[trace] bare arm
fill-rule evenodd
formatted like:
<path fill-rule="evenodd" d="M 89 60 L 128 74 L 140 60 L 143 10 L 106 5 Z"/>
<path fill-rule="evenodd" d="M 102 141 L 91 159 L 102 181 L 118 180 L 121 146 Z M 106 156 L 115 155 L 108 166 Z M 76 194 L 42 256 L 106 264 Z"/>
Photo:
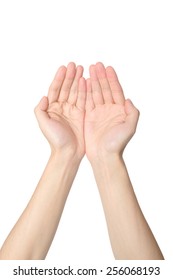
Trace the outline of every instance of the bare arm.
<path fill-rule="evenodd" d="M 85 102 L 85 82 L 82 77 L 83 70 L 81 66 L 77 68 L 72 62 L 66 67 L 61 67 L 58 71 L 49 89 L 48 98 L 44 97 L 35 109 L 36 116 L 40 127 L 50 144 L 51 148 L 51 155 L 44 172 L 28 205 L 7 238 L 0 251 L 0 259 L 44 259 L 48 251 L 56 231 L 68 194 L 82 158 L 84 154 L 83 131 L 84 112 Z"/>
<path fill-rule="evenodd" d="M 122 156 L 124 148 L 135 132 L 139 115 L 139 112 L 129 100 L 125 100 L 122 89 L 118 81 L 118 79 L 112 67 L 105 68 L 100 62 L 94 66 L 90 66 L 90 74 L 91 78 L 87 82 L 87 99 L 85 127 L 86 149 L 86 153 L 91 163 L 101 197 L 107 223 L 111 244 L 115 258 L 120 259 L 163 259 L 163 256 L 155 239 L 147 223 L 141 210 L 136 197 Z"/>
<path fill-rule="evenodd" d="M 52 154 L 38 185 L 30 201 L 23 213 L 7 238 L 0 252 L 0 259 L 43 259 L 45 258 L 54 236 L 63 210 L 65 202 L 75 175 L 78 168 L 79 162 L 71 157 L 60 156 L 55 154 Z"/>

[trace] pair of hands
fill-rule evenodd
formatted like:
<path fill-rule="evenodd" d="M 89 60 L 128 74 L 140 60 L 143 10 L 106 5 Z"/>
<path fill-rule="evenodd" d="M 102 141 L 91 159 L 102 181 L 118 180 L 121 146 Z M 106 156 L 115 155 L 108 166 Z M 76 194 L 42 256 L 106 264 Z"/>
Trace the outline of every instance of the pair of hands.
<path fill-rule="evenodd" d="M 135 132 L 139 116 L 139 112 L 134 106 L 130 100 L 126 100 L 114 69 L 110 66 L 106 68 L 100 62 L 95 65 L 90 65 L 90 77 L 86 81 L 83 75 L 83 66 L 76 66 L 72 61 L 67 67 L 61 66 L 58 70 L 48 92 L 48 97 L 43 97 L 35 109 L 35 112 L 40 128 L 50 144 L 52 152 L 56 152 L 65 151 L 76 156 L 80 159 L 86 154 L 89 160 L 110 154 L 121 155 L 126 145 Z"/>

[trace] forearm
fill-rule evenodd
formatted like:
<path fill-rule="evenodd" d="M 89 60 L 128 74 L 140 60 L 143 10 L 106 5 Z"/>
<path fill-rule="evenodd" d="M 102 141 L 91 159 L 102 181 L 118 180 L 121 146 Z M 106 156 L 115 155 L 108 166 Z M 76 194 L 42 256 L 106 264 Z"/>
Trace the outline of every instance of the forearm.
<path fill-rule="evenodd" d="M 113 252 L 117 259 L 163 259 L 163 256 L 151 231 L 143 215 L 137 200 L 123 160 L 121 157 L 111 157 L 100 161 L 96 161 L 92 163 L 93 169 L 101 197 L 106 219 Z"/>
<path fill-rule="evenodd" d="M 67 197 L 71 186 L 79 165 L 78 160 L 63 155 L 58 156 L 54 153 L 50 158 L 44 172 L 32 197 L 23 213 L 7 238 L 0 252 L 0 259 L 44 259 L 47 253 L 52 241 L 58 225 L 65 203 Z"/>

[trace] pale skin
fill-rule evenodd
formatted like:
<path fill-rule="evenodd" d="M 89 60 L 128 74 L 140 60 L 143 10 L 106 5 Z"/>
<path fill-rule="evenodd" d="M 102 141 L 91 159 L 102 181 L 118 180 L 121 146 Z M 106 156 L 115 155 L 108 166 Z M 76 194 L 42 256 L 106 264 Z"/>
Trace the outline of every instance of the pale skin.
<path fill-rule="evenodd" d="M 86 106 L 85 129 L 86 154 L 92 166 L 94 174 L 100 194 L 104 210 L 113 252 L 116 259 L 125 259 L 162 260 L 163 256 L 155 239 L 143 215 L 135 195 L 122 155 L 127 144 L 135 132 L 139 116 L 139 112 L 135 107 L 130 100 L 126 100 L 116 74 L 112 67 L 105 68 L 102 63 L 98 63 L 90 67 L 90 79 L 87 80 L 87 99 Z"/>
<path fill-rule="evenodd" d="M 106 68 L 101 62 L 90 66 L 90 78 L 85 81 L 83 77 L 83 68 L 70 62 L 67 67 L 61 66 L 57 72 L 48 92 L 48 97 L 43 97 L 35 109 L 35 113 L 40 127 L 51 147 L 51 153 L 49 161 L 34 193 L 26 208 L 4 243 L 0 252 L 0 259 L 44 259 L 48 251 L 58 226 L 67 197 L 81 161 L 85 153 L 91 164 L 101 197 L 113 252 L 116 259 L 163 259 L 163 256 L 155 239 L 143 215 L 134 193 L 122 155 L 127 144 L 135 132 L 139 116 L 139 112 L 130 100 L 126 100 L 114 69 L 110 66 Z"/>
<path fill-rule="evenodd" d="M 74 63 L 70 63 L 67 68 L 62 65 L 59 69 L 49 89 L 48 96 L 43 98 L 35 109 L 35 112 L 40 128 L 50 144 L 51 150 L 51 155 L 43 174 L 33 195 L 28 205 L 7 238 L 0 251 L 0 259 L 43 259 L 45 258 L 54 236 L 70 189 L 78 168 L 79 164 L 85 153 L 84 138 L 84 132 L 83 127 L 85 110 L 86 88 L 85 81 L 82 75 L 84 69 L 80 66 L 76 67 Z"/>

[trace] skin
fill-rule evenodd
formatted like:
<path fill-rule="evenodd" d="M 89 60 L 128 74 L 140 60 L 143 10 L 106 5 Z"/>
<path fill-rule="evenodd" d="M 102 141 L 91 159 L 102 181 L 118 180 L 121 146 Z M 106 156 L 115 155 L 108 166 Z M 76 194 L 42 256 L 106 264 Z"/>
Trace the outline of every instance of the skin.
<path fill-rule="evenodd" d="M 82 77 L 83 73 L 83 67 L 81 66 L 76 67 L 74 63 L 69 63 L 68 67 L 61 66 L 58 70 L 52 83 L 49 88 L 48 97 L 43 97 L 39 105 L 36 107 L 35 112 L 41 129 L 43 133 L 47 139 L 50 145 L 52 152 L 56 152 L 61 153 L 61 151 L 65 152 L 69 152 L 75 155 L 79 160 L 83 157 L 85 153 L 84 130 L 83 126 L 85 113 L 86 87 L 85 79 Z"/>
<path fill-rule="evenodd" d="M 98 63 L 90 67 L 90 79 L 87 80 L 87 99 L 86 106 L 85 129 L 86 154 L 92 166 L 94 174 L 100 194 L 104 210 L 113 252 L 116 259 L 163 259 L 163 256 L 153 235 L 146 221 L 138 203 L 122 156 L 125 148 L 127 144 L 135 132 L 139 116 L 139 112 L 135 107 L 130 100 L 125 99 L 122 88 L 118 80 L 116 73 L 112 67 L 105 68 L 102 63 Z"/>
<path fill-rule="evenodd" d="M 0 259 L 44 259 L 49 249 L 58 226 L 67 197 L 81 161 L 85 153 L 91 164 L 101 197 L 107 223 L 112 248 L 115 258 L 120 259 L 163 259 L 163 256 L 155 239 L 143 215 L 135 195 L 123 158 L 123 152 L 127 144 L 135 132 L 139 116 L 139 112 L 130 100 L 126 100 L 114 69 L 110 66 L 106 68 L 101 62 L 90 66 L 90 77 L 86 82 L 83 76 L 83 68 L 70 62 L 66 69 L 64 65 L 59 68 L 49 89 L 47 97 L 43 97 L 35 109 L 35 113 L 41 130 L 50 144 L 51 154 L 46 167 L 33 195 L 26 208 L 4 243 L 0 252 Z"/>
<path fill-rule="evenodd" d="M 86 87 L 85 81 L 82 75 L 84 69 L 80 66 L 76 67 L 74 63 L 70 63 L 67 67 L 60 67 L 49 89 L 48 97 L 43 97 L 38 105 L 35 109 L 35 112 L 40 128 L 50 144 L 51 152 L 50 158 L 33 195 L 26 208 L 4 243 L 0 252 L 0 259 L 7 259 L 11 260 L 20 259 L 44 259 L 52 242 L 54 236 L 59 223 L 64 206 L 73 181 L 79 166 L 81 160 L 85 153 L 84 136 L 84 132 L 83 127 L 85 111 Z"/>

